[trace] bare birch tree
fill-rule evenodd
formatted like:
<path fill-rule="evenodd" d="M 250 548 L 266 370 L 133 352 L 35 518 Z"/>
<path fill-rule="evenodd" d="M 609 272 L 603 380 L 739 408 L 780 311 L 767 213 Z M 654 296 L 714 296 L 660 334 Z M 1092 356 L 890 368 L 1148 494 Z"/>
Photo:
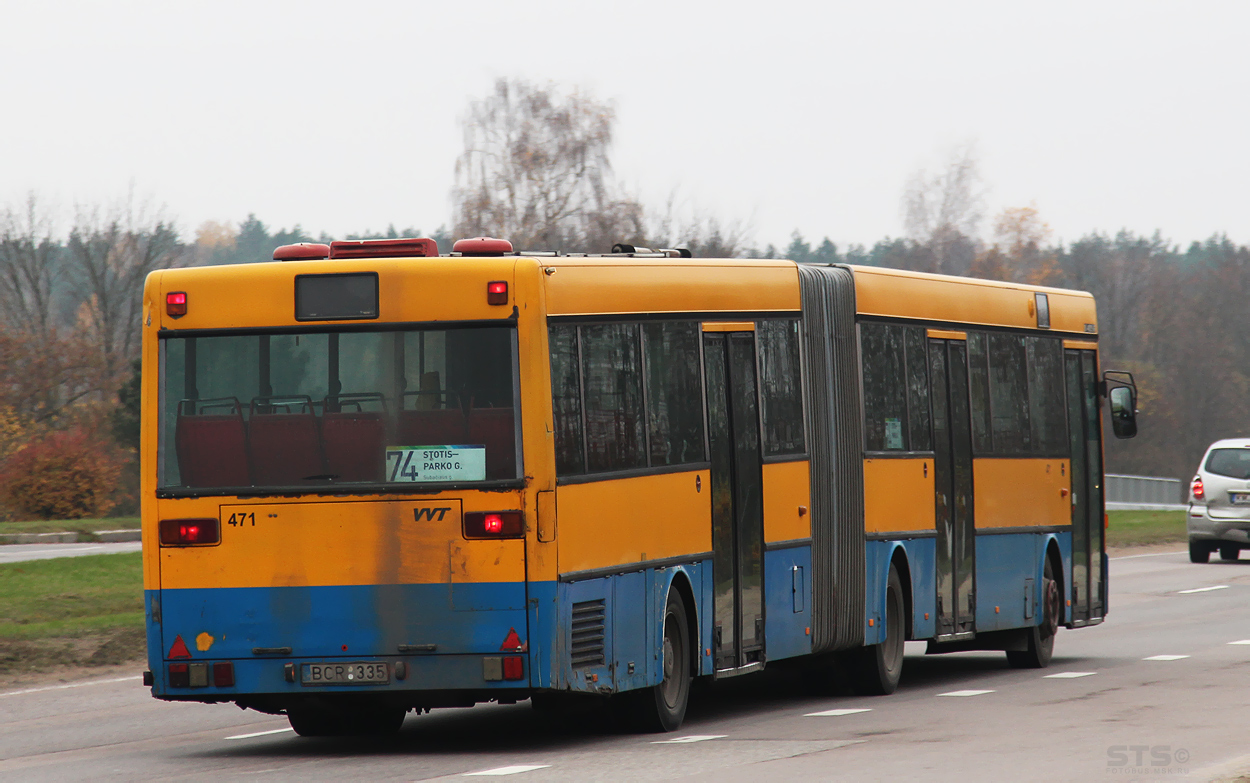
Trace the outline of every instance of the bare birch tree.
<path fill-rule="evenodd" d="M 172 222 L 159 214 L 149 216 L 146 209 L 136 206 L 131 198 L 121 207 L 106 215 L 98 209 L 80 209 L 70 234 L 68 248 L 71 268 L 77 276 L 83 301 L 80 318 L 97 349 L 102 372 L 101 383 L 108 387 L 114 386 L 137 353 L 139 344 L 143 284 L 148 272 L 175 265 L 181 250 L 177 231 Z"/>
<path fill-rule="evenodd" d="M 500 79 L 489 97 L 471 103 L 463 124 L 465 150 L 456 164 L 456 185 L 453 191 L 455 233 L 460 236 L 491 235 L 508 239 L 519 249 L 608 250 L 604 243 L 639 240 L 643 233 L 642 207 L 613 184 L 609 157 L 615 117 L 612 107 L 581 91 L 561 96 L 553 86 L 537 86 L 524 81 Z"/>
<path fill-rule="evenodd" d="M 6 327 L 11 330 L 47 338 L 52 334 L 55 324 L 54 303 L 63 274 L 62 244 L 53 236 L 53 220 L 31 192 L 20 209 L 5 208 L 0 214 L 0 314 Z"/>
<path fill-rule="evenodd" d="M 969 143 L 953 149 L 939 173 L 931 174 L 923 169 L 916 171 L 908 181 L 903 198 L 904 225 L 907 236 L 917 244 L 926 247 L 933 255 L 933 271 L 950 274 L 962 273 L 968 269 L 975 255 L 977 234 L 984 210 L 984 191 L 974 146 Z"/>

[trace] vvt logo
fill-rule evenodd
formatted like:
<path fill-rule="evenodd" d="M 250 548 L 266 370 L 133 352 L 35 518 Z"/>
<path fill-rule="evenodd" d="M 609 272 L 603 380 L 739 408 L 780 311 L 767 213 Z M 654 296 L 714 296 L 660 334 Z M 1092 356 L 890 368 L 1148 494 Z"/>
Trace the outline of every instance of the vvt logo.
<path fill-rule="evenodd" d="M 424 519 L 430 521 L 443 521 L 445 515 L 452 509 L 449 507 L 419 507 L 414 510 L 415 521 L 420 522 Z"/>

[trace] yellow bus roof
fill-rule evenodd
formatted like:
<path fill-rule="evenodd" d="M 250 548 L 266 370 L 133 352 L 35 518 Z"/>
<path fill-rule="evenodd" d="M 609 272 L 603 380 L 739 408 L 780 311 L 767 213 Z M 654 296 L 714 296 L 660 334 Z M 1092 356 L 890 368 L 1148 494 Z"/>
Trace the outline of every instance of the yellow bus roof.
<path fill-rule="evenodd" d="M 296 261 L 162 270 L 149 277 L 147 297 L 153 309 L 167 291 L 188 290 L 189 314 L 175 322 L 161 317 L 165 329 L 294 325 L 292 280 L 296 274 L 377 271 L 382 275 L 381 300 L 382 321 L 451 320 L 507 317 L 499 308 L 485 305 L 483 279 L 504 279 L 513 284 L 514 300 L 531 299 L 537 282 L 545 298 L 545 314 L 555 316 L 625 315 L 647 313 L 687 313 L 726 318 L 752 313 L 799 312 L 801 304 L 798 264 L 784 259 L 708 259 L 554 256 L 356 259 L 337 261 Z M 1097 330 L 1094 300 L 1088 292 L 864 266 L 849 266 L 855 282 L 858 314 L 950 324 L 1035 328 L 1034 294 L 1047 293 L 1053 331 L 1093 335 Z"/>

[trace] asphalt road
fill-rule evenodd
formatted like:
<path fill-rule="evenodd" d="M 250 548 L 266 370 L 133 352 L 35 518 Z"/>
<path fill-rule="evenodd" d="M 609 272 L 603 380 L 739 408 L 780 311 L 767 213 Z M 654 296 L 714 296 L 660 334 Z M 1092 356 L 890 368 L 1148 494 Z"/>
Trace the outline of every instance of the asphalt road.
<path fill-rule="evenodd" d="M 78 556 L 132 552 L 141 551 L 141 542 L 66 544 L 22 544 L 0 545 L 0 564 L 16 562 Z"/>
<path fill-rule="evenodd" d="M 630 735 L 592 718 L 557 724 L 537 717 L 526 703 L 410 715 L 400 736 L 392 740 L 302 739 L 290 732 L 284 719 L 241 711 L 231 705 L 174 705 L 152 700 L 136 677 L 0 694 L 0 778 L 28 780 L 260 777 L 279 779 L 450 779 L 484 771 L 528 781 L 673 779 L 731 781 L 859 779 L 1007 780 L 1212 779 L 1250 768 L 1250 560 L 1193 566 L 1182 553 L 1113 560 L 1111 618 L 1100 627 L 1060 632 L 1051 669 L 1035 671 L 1010 670 L 1000 652 L 925 657 L 922 644 L 909 644 L 902 685 L 892 697 L 820 696 L 810 673 L 775 669 L 697 691 L 684 727 L 674 735 Z"/>

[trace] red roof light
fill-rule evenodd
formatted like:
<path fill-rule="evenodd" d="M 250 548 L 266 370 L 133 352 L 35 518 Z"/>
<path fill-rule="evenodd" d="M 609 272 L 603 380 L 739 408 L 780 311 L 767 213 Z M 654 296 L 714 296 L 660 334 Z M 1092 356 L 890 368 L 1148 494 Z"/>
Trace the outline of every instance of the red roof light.
<path fill-rule="evenodd" d="M 322 243 L 295 243 L 281 246 L 275 249 L 273 255 L 273 261 L 318 260 L 324 260 L 330 257 L 330 246 Z"/>
<path fill-rule="evenodd" d="M 457 240 L 453 246 L 453 253 L 457 253 L 463 256 L 501 256 L 506 253 L 514 252 L 512 244 L 507 240 L 488 237 L 477 237 Z"/>
<path fill-rule="evenodd" d="M 172 292 L 167 294 L 166 298 L 167 308 L 167 314 L 174 318 L 179 318 L 183 316 L 187 313 L 187 294 L 184 292 Z"/>

